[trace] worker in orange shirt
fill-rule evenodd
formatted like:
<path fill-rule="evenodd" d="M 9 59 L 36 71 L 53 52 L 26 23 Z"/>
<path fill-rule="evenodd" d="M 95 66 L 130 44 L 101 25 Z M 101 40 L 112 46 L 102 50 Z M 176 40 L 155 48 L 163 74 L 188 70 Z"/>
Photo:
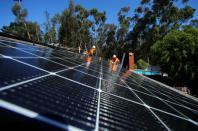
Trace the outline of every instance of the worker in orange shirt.
<path fill-rule="evenodd" d="M 89 51 L 87 59 L 87 66 L 88 68 L 92 60 L 92 56 L 93 56 L 95 51 L 95 47 L 94 45 L 90 51 Z"/>
<path fill-rule="evenodd" d="M 92 49 L 89 51 L 88 56 L 93 56 L 95 52 L 96 48 L 95 49 L 95 45 L 93 45 Z"/>
<path fill-rule="evenodd" d="M 112 67 L 113 71 L 117 71 L 117 64 L 121 61 L 115 56 L 117 55 L 113 55 L 113 58 L 110 62 L 110 67 Z"/>
<path fill-rule="evenodd" d="M 112 64 L 118 64 L 120 61 L 116 56 L 114 53 L 113 58 L 111 61 Z"/>

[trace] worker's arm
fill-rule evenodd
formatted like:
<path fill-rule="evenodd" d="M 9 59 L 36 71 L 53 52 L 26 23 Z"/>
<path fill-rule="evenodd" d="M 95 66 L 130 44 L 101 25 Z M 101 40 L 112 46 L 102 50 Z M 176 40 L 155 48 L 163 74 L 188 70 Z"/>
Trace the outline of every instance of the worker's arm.
<path fill-rule="evenodd" d="M 117 58 L 116 60 L 115 60 L 116 65 L 117 64 L 121 61 Z"/>

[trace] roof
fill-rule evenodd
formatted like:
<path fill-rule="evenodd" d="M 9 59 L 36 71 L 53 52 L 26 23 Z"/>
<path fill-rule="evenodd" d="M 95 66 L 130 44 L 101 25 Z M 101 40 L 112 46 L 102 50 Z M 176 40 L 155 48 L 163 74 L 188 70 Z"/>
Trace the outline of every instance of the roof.
<path fill-rule="evenodd" d="M 118 67 L 111 65 L 105 60 L 101 60 L 96 57 L 91 58 L 91 61 L 87 61 L 87 56 L 75 53 L 62 49 L 54 49 L 38 46 L 33 46 L 29 44 L 24 44 L 14 41 L 4 40 L 0 39 L 0 110 L 9 113 L 1 114 L 0 119 L 7 118 L 6 114 L 15 117 L 21 117 L 13 122 L 16 122 L 21 120 L 26 123 L 26 119 L 30 118 L 30 124 L 41 123 L 37 125 L 49 130 L 55 128 L 62 130 L 198 130 L 198 105 L 197 101 L 183 95 L 166 87 L 166 86 L 151 80 L 148 78 Z"/>

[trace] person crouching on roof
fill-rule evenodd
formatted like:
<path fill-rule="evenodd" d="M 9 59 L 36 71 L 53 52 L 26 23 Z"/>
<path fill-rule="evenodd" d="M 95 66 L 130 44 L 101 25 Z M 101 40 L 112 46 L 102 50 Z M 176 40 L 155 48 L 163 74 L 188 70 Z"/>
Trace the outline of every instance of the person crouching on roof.
<path fill-rule="evenodd" d="M 113 55 L 113 59 L 111 61 L 112 64 L 117 64 L 121 61 L 115 56 L 117 55 Z"/>
<path fill-rule="evenodd" d="M 95 49 L 95 45 L 93 45 L 92 49 L 89 51 L 88 56 L 93 56 L 95 52 L 96 48 Z"/>

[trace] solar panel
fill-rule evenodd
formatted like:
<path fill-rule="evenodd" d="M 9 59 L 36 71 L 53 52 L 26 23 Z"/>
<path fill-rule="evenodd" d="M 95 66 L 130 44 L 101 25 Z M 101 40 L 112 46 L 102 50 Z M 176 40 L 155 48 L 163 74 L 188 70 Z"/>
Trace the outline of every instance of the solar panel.
<path fill-rule="evenodd" d="M 150 79 L 134 73 L 125 69 L 120 69 L 118 65 L 115 68 L 106 61 L 93 57 L 91 61 L 87 61 L 86 55 L 77 54 L 63 49 L 52 49 L 41 46 L 34 46 L 13 41 L 5 40 L 0 40 L 0 110 L 4 112 L 0 112 L 1 120 L 6 118 L 5 112 L 9 112 L 13 119 L 20 117 L 17 121 L 22 121 L 22 124 L 27 118 L 31 118 L 25 122 L 34 125 L 39 122 L 39 126 L 46 125 L 50 125 L 41 127 L 50 130 L 99 130 L 103 131 L 108 130 L 198 130 L 198 102 L 168 88 L 163 85 L 150 80 Z M 58 127 L 55 129 L 49 126 Z"/>

